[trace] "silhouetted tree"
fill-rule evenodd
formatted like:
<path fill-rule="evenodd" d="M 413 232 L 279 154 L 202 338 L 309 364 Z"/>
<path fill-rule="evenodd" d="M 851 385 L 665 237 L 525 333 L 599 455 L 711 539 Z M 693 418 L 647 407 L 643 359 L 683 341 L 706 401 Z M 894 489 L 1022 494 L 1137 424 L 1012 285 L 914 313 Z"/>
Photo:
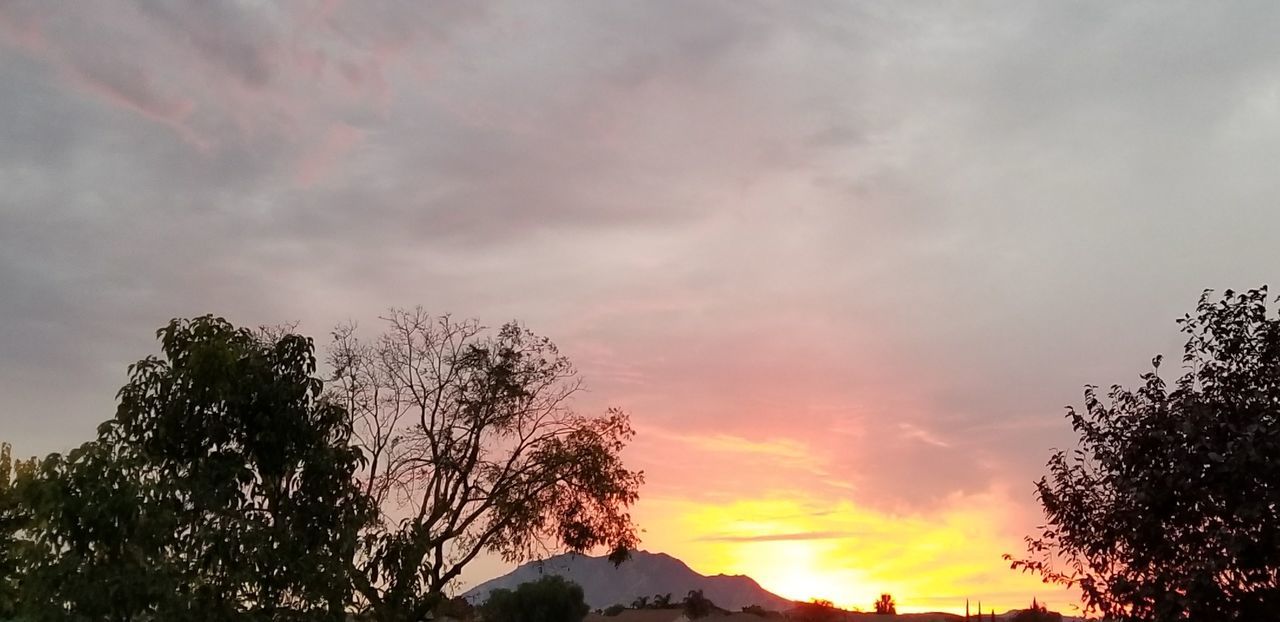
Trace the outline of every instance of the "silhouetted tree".
<path fill-rule="evenodd" d="M 744 613 L 750 614 L 762 617 L 766 617 L 769 612 L 759 605 L 746 605 L 740 610 Z"/>
<path fill-rule="evenodd" d="M 666 593 L 664 594 L 656 594 L 653 598 L 653 607 L 660 609 L 668 608 L 671 604 L 672 593 Z"/>
<path fill-rule="evenodd" d="M 360 453 L 348 444 L 348 418 L 342 408 L 323 399 L 310 339 L 284 332 L 269 335 L 235 327 L 220 318 L 208 317 L 173 321 L 157 333 L 164 355 L 146 358 L 130 367 L 130 382 L 120 390 L 116 416 L 100 426 L 98 438 L 64 455 L 52 454 L 16 482 L 13 491 L 24 514 L 25 564 L 20 580 L 21 612 L 32 619 L 341 620 L 352 597 L 346 572 L 355 554 L 358 529 L 370 517 L 352 479 Z"/>
<path fill-rule="evenodd" d="M 877 615 L 896 615 L 896 604 L 892 596 L 888 592 L 880 595 L 879 599 L 874 603 L 874 610 Z"/>
<path fill-rule="evenodd" d="M 709 599 L 705 597 L 702 590 L 691 590 L 683 601 L 683 610 L 685 615 L 688 619 L 692 620 L 704 617 L 710 614 L 715 608 L 714 603 Z"/>
<path fill-rule="evenodd" d="M 792 613 L 792 617 L 801 622 L 826 622 L 838 617 L 839 612 L 830 600 L 816 598 L 808 602 L 798 604 Z"/>
<path fill-rule="evenodd" d="M 638 540 L 627 509 L 636 499 L 643 475 L 625 468 L 619 454 L 633 433 L 626 415 L 616 409 L 599 418 L 575 414 L 567 403 L 581 386 L 574 369 L 550 341 L 511 323 L 489 336 L 477 323 L 430 317 L 420 310 L 390 312 L 385 333 L 370 345 L 358 340 L 352 326 L 336 330 L 330 360 L 335 372 L 331 395 L 351 412 L 354 434 L 367 459 L 358 478 L 361 489 L 384 513 L 364 535 L 365 548 L 354 576 L 355 587 L 376 620 L 420 619 L 469 562 L 486 551 L 514 562 L 557 548 L 580 551 L 602 546 L 612 547 L 614 561 L 621 561 Z"/>
<path fill-rule="evenodd" d="M 18 476 L 12 490 L 24 524 L 19 534 L 20 568 L 16 581 L 16 618 L 49 621 L 64 619 L 110 619 L 129 620 L 189 609 L 186 597 L 177 593 L 182 571 L 162 562 L 166 545 L 175 538 L 176 513 L 164 509 L 154 490 L 101 443 L 85 443 L 66 455 L 52 454 L 40 460 L 37 470 Z"/>
<path fill-rule="evenodd" d="M 29 544 L 20 532 L 30 527 L 31 512 L 22 502 L 20 487 L 22 481 L 27 481 L 39 465 L 34 458 L 27 461 L 13 459 L 11 446 L 7 443 L 0 443 L 0 619 L 11 619 L 16 616 L 20 597 L 21 574 L 31 562 L 28 549 Z"/>
<path fill-rule="evenodd" d="M 618 615 L 627 609 L 627 607 L 621 604 L 615 604 L 608 607 L 603 610 L 603 615 L 609 617 L 617 616 Z"/>
<path fill-rule="evenodd" d="M 445 617 L 460 620 L 470 620 L 475 617 L 476 609 L 467 599 L 460 596 L 444 599 L 435 607 L 433 619 L 438 619 Z"/>
<path fill-rule="evenodd" d="M 1049 612 L 1046 607 L 1037 602 L 1034 598 L 1029 608 L 1020 611 L 1013 617 L 1012 622 L 1061 622 L 1063 618 L 1061 614 L 1053 612 Z"/>
<path fill-rule="evenodd" d="M 1085 410 L 1067 409 L 1073 427 L 1080 436 L 1079 449 L 1057 452 L 1048 463 L 1049 475 L 1037 483 L 1037 494 L 1048 520 L 1039 535 L 1027 539 L 1030 558 L 1014 560 L 1013 567 L 1039 574 L 1048 582 L 1077 586 L 1087 611 L 1121 621 L 1256 620 L 1272 618 L 1280 608 L 1280 448 L 1280 320 L 1271 316 L 1265 287 L 1238 295 L 1229 290 L 1216 302 L 1206 290 L 1195 312 L 1178 321 L 1188 338 L 1184 351 L 1184 374 L 1171 388 L 1159 377 L 1160 356 L 1135 392 L 1114 385 L 1104 401 L 1093 386 L 1085 388 Z"/>
<path fill-rule="evenodd" d="M 646 596 L 641 596 L 634 599 L 631 605 L 631 608 L 636 609 L 644 609 L 648 607 L 649 602 L 649 598 Z"/>
<path fill-rule="evenodd" d="M 589 611 L 589 607 L 585 604 L 582 587 L 557 575 L 547 575 L 536 581 L 521 584 L 514 591 L 503 589 L 494 590 L 480 609 L 485 622 L 580 622 Z"/>

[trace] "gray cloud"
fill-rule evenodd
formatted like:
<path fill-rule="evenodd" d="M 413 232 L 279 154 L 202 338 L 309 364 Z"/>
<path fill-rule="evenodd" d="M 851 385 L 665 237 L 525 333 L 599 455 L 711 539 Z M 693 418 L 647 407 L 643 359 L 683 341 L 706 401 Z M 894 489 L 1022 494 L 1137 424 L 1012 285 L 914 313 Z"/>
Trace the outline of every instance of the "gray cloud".
<path fill-rule="evenodd" d="M 13 1 L 0 5 L 0 116 L 0 347 L 0 432 L 29 452 L 59 449 L 86 437 L 109 413 L 126 364 L 152 351 L 151 332 L 170 317 L 216 311 L 248 325 L 296 320 L 317 336 L 346 317 L 370 321 L 384 306 L 420 304 L 497 323 L 516 316 L 565 345 L 594 388 L 587 405 L 621 404 L 657 427 L 723 431 L 754 441 L 783 437 L 807 443 L 834 479 L 851 482 L 861 503 L 914 507 L 999 484 L 1024 488 L 1050 448 L 1071 441 L 1058 415 L 1083 384 L 1132 380 L 1153 353 L 1178 347 L 1173 321 L 1205 287 L 1244 287 L 1275 280 L 1278 181 L 1271 166 L 1280 154 L 1280 42 L 1272 34 L 1276 7 L 1182 3 L 971 3 L 932 7 L 838 3 L 708 3 L 419 5 L 142 3 L 104 8 Z M 650 477 L 657 491 L 683 483 L 659 470 Z"/>

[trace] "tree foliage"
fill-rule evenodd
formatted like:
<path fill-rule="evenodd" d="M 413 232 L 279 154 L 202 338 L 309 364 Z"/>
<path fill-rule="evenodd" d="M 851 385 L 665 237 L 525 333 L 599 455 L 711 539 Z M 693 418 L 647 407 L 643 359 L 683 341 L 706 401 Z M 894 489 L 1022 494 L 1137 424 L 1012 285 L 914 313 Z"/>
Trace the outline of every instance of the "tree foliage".
<path fill-rule="evenodd" d="M 892 596 L 888 592 L 880 595 L 879 599 L 874 604 L 874 610 L 876 614 L 883 615 L 896 615 L 896 604 Z"/>
<path fill-rule="evenodd" d="M 181 583 L 177 569 L 162 557 L 165 542 L 175 537 L 177 524 L 172 508 L 165 508 L 152 486 L 138 477 L 138 471 L 114 446 L 90 441 L 64 455 L 53 454 L 39 461 L 38 469 L 17 478 L 13 492 L 22 509 L 24 524 L 21 531 L 23 567 L 18 578 L 18 614 L 34 620 L 91 619 L 127 620 L 172 613 L 180 609 L 176 593 Z"/>
<path fill-rule="evenodd" d="M 383 622 L 401 622 L 466 610 L 443 591 L 470 561 L 486 550 L 516 561 L 557 547 L 579 551 L 609 545 L 619 562 L 637 540 L 628 511 L 643 477 L 623 467 L 619 455 L 632 433 L 627 417 L 617 410 L 600 417 L 578 416 L 567 405 L 579 386 L 574 369 L 549 341 L 512 324 L 489 336 L 475 323 L 430 318 L 420 313 L 393 312 L 389 331 L 372 345 L 361 344 L 350 330 L 338 332 L 331 355 L 337 381 L 328 393 L 317 376 L 313 343 L 290 329 L 249 331 L 210 316 L 172 322 L 157 332 L 163 353 L 132 364 L 115 416 L 99 426 L 97 438 L 67 453 L 15 462 L 7 445 L 0 448 L 0 616 L 36 620 L 342 620 L 352 613 Z"/>
<path fill-rule="evenodd" d="M 716 609 L 715 604 L 708 598 L 704 594 L 702 590 L 691 590 L 684 599 L 682 604 L 683 611 L 688 620 L 692 620 L 708 616 Z"/>
<path fill-rule="evenodd" d="M 1012 566 L 1040 574 L 1046 581 L 1078 587 L 1087 610 L 1117 620 L 1267 620 L 1280 610 L 1280 455 L 1280 320 L 1269 313 L 1266 288 L 1236 294 L 1228 290 L 1219 300 L 1206 291 L 1195 312 L 1178 321 L 1187 338 L 1183 359 L 1185 373 L 1170 387 L 1158 374 L 1161 360 L 1158 356 L 1136 391 L 1114 385 L 1103 398 L 1093 386 L 1085 388 L 1085 409 L 1068 408 L 1068 416 L 1080 439 L 1077 450 L 1056 452 L 1048 463 L 1049 474 L 1037 483 L 1037 495 L 1048 520 L 1038 535 L 1027 539 L 1030 558 L 1015 560 Z"/>
<path fill-rule="evenodd" d="M 456 596 L 441 600 L 433 612 L 433 619 L 450 618 L 457 620 L 471 620 L 475 618 L 476 609 L 472 603 L 462 596 Z"/>
<path fill-rule="evenodd" d="M 1048 611 L 1047 607 L 1040 603 L 1034 598 L 1029 608 L 1017 612 L 1012 619 L 1012 622 L 1062 622 L 1063 616 L 1059 613 Z"/>
<path fill-rule="evenodd" d="M 590 609 L 584 600 L 584 593 L 580 586 L 557 575 L 547 575 L 536 581 L 520 584 L 514 591 L 503 589 L 494 590 L 480 609 L 485 622 L 581 622 Z"/>
<path fill-rule="evenodd" d="M 24 496 L 22 490 L 39 464 L 36 459 L 22 460 L 13 458 L 12 447 L 7 443 L 0 443 L 0 619 L 8 619 L 17 616 L 21 593 L 20 576 L 32 559 L 29 543 L 22 537 L 23 531 L 30 528 L 31 514 L 22 501 Z"/>
<path fill-rule="evenodd" d="M 598 418 L 573 413 L 567 402 L 581 388 L 575 370 L 550 341 L 511 323 L 491 335 L 475 322 L 428 316 L 420 310 L 390 312 L 386 332 L 371 343 L 361 342 L 350 325 L 336 330 L 330 360 L 335 371 L 331 395 L 351 412 L 355 437 L 368 459 L 356 481 L 382 513 L 366 531 L 356 587 L 372 613 L 381 619 L 418 619 L 468 563 L 484 552 L 496 553 L 510 561 L 520 561 L 557 548 L 581 551 L 605 545 L 622 555 L 636 543 L 635 529 L 627 510 L 637 497 L 642 474 L 625 469 L 618 455 L 632 435 L 627 416 L 615 409 Z"/>
<path fill-rule="evenodd" d="M 801 622 L 829 622 L 839 617 L 841 613 L 830 600 L 814 598 L 808 602 L 799 603 L 793 611 L 791 617 Z M 764 615 L 762 609 L 759 615 Z"/>
<path fill-rule="evenodd" d="M 147 358 L 130 367 L 128 384 L 120 391 L 116 416 L 99 427 L 98 438 L 66 454 L 50 454 L 27 478 L 19 478 L 13 492 L 23 514 L 22 537 L 27 548 L 26 566 L 19 578 L 23 613 L 35 619 L 341 620 L 350 601 L 347 573 L 355 552 L 359 527 L 368 517 L 352 478 L 360 455 L 350 444 L 346 412 L 322 398 L 311 340 L 288 333 L 273 337 L 234 327 L 222 319 L 207 316 L 187 321 L 177 319 L 158 332 L 163 356 Z"/>

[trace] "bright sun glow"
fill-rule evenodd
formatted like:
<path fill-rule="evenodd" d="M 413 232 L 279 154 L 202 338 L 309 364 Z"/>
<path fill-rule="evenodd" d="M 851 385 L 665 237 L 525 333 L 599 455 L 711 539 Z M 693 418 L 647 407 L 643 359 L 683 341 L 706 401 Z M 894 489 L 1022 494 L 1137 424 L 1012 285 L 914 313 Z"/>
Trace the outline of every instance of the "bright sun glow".
<path fill-rule="evenodd" d="M 818 541 L 781 541 L 777 542 L 762 542 L 743 549 L 751 554 L 741 562 L 743 566 L 754 567 L 753 571 L 745 572 L 779 594 L 797 600 L 827 599 L 846 607 L 861 603 L 852 592 L 858 574 L 848 569 L 835 566 L 828 561 L 833 557 L 831 544 Z M 757 559 L 769 560 L 766 564 L 752 563 Z"/>
<path fill-rule="evenodd" d="M 761 499 L 709 504 L 674 499 L 646 504 L 644 519 L 655 534 L 684 534 L 683 538 L 646 542 L 657 550 L 671 551 L 702 573 L 747 574 L 768 590 L 795 600 L 827 599 L 842 607 L 868 609 L 881 592 L 893 593 L 901 611 L 963 611 L 965 598 L 1006 609 L 1021 606 L 1033 596 L 1066 604 L 1063 592 L 1051 590 L 1032 577 L 1009 571 L 1000 558 L 1001 552 L 1016 551 L 1020 543 L 1005 536 L 997 519 L 1008 502 L 997 494 L 961 498 L 930 515 L 896 515 L 865 509 L 844 501 L 827 504 L 803 499 Z"/>

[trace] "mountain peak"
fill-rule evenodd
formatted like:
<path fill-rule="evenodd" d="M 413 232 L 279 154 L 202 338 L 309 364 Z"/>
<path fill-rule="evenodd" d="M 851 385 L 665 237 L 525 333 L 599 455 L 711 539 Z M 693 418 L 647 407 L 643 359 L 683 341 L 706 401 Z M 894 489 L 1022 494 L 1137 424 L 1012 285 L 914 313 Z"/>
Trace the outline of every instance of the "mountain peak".
<path fill-rule="evenodd" d="M 616 566 L 605 557 L 568 553 L 526 563 L 507 574 L 478 585 L 462 595 L 473 603 L 483 602 L 491 591 L 498 589 L 512 589 L 522 583 L 537 580 L 544 575 L 559 575 L 582 586 L 587 604 L 593 608 L 605 608 L 614 604 L 628 605 L 639 597 L 651 598 L 656 595 L 671 594 L 672 600 L 678 602 L 691 590 L 700 590 L 718 606 L 733 610 L 749 605 L 756 605 L 775 610 L 783 610 L 793 606 L 794 602 L 764 590 L 755 580 L 742 575 L 723 575 L 705 576 L 694 571 L 681 560 L 666 553 L 640 550 L 633 552 L 629 559 Z"/>

